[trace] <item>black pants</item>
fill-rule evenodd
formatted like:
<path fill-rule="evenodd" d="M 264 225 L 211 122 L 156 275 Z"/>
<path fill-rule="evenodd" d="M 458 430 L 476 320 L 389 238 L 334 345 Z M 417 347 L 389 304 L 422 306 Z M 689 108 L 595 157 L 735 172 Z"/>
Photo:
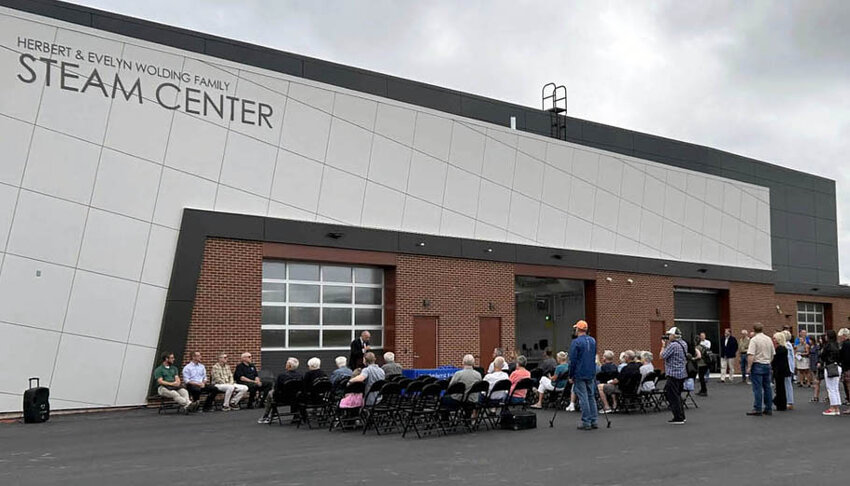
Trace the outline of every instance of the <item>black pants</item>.
<path fill-rule="evenodd" d="M 190 383 L 186 385 L 187 390 L 193 401 L 198 401 L 202 392 L 206 392 L 208 395 L 203 407 L 205 411 L 211 410 L 214 404 L 215 398 L 219 392 L 219 391 L 214 385 L 208 384 L 201 386 Z"/>
<path fill-rule="evenodd" d="M 241 383 L 247 386 L 249 390 L 249 406 L 253 407 L 256 402 L 257 395 L 259 392 L 259 403 L 264 403 L 267 396 L 272 387 L 272 383 L 262 383 L 259 385 L 253 382 L 244 382 Z"/>
<path fill-rule="evenodd" d="M 776 373 L 773 373 L 773 377 L 775 382 L 775 391 L 774 398 L 773 402 L 776 410 L 783 411 L 787 410 L 787 399 L 786 394 L 785 383 L 784 378 L 776 376 Z"/>
<path fill-rule="evenodd" d="M 699 394 L 707 394 L 706 374 L 708 370 L 708 366 L 698 366 L 698 376 L 700 385 L 700 389 Z"/>
<path fill-rule="evenodd" d="M 680 378 L 667 377 L 665 388 L 665 395 L 671 411 L 673 415 L 673 419 L 679 421 L 685 420 L 685 416 L 681 396 L 683 387 L 684 379 Z"/>

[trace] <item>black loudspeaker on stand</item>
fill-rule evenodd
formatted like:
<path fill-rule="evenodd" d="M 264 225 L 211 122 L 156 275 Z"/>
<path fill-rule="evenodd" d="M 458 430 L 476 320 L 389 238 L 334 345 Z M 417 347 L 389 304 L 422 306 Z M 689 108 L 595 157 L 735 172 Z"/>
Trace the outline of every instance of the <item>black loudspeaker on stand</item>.
<path fill-rule="evenodd" d="M 34 378 L 29 378 L 29 388 L 24 392 L 23 399 L 24 423 L 41 423 L 49 420 L 50 411 L 49 400 L 49 389 L 46 387 L 40 387 L 40 379 L 36 377 Z M 35 386 L 32 385 L 35 381 Z"/>

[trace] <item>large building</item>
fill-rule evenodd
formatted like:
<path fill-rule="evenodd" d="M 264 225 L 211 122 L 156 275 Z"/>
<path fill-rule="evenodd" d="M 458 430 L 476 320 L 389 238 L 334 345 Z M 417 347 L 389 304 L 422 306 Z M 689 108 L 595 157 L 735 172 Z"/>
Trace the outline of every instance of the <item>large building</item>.
<path fill-rule="evenodd" d="M 143 405 L 151 389 L 151 372 L 162 350 L 182 356 L 199 349 L 209 365 L 219 352 L 228 352 L 234 365 L 241 351 L 251 351 L 264 368 L 276 371 L 287 356 L 320 356 L 327 368 L 361 330 L 371 330 L 373 347 L 394 351 L 403 367 L 458 364 L 463 353 L 472 352 L 485 366 L 497 345 L 538 357 L 542 348 L 566 349 L 574 321 L 584 317 L 604 349 L 658 349 L 663 328 L 678 325 L 689 339 L 702 330 L 715 342 L 724 328 L 742 329 L 758 320 L 773 328 L 787 324 L 816 333 L 848 324 L 850 299 L 839 281 L 834 181 L 709 148 L 599 124 L 234 41 L 59 2 L 40 0 L 0 0 L 0 328 L 0 411 L 19 410 L 29 375 L 50 387 L 54 409 Z M 552 137 L 552 120 L 566 128 Z"/>

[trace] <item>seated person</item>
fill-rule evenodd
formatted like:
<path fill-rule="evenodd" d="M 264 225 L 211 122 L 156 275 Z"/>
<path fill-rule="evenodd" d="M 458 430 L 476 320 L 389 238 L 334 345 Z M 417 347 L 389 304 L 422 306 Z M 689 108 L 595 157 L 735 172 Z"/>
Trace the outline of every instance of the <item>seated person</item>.
<path fill-rule="evenodd" d="M 485 375 L 483 379 L 488 382 L 489 386 L 488 392 L 492 390 L 495 384 L 504 380 L 509 380 L 509 377 L 505 370 L 506 365 L 505 360 L 502 356 L 496 356 L 496 357 L 490 367 L 495 370 Z M 507 395 L 507 391 L 500 391 L 492 394 L 490 398 L 493 400 L 503 400 Z"/>
<path fill-rule="evenodd" d="M 307 361 L 308 370 L 303 377 L 303 385 L 302 390 L 305 392 L 310 392 L 315 381 L 320 378 L 326 378 L 327 376 L 324 371 L 320 369 L 321 365 L 321 360 L 314 356 Z"/>
<path fill-rule="evenodd" d="M 475 359 L 471 354 L 467 354 L 462 359 L 463 368 L 453 374 L 449 384 L 451 386 L 459 382 L 464 384 L 466 392 L 473 385 L 482 379 L 481 375 L 473 369 L 475 363 Z M 458 408 L 462 403 L 465 394 L 454 394 L 443 396 L 442 403 L 451 409 Z M 478 397 L 469 397 L 472 402 Z"/>
<path fill-rule="evenodd" d="M 158 386 L 157 391 L 160 396 L 174 400 L 179 406 L 181 411 L 185 410 L 193 412 L 197 410 L 199 402 L 190 400 L 188 392 L 182 386 L 177 367 L 173 364 L 175 359 L 173 353 L 166 352 L 162 354 L 162 364 L 154 370 L 154 378 Z"/>
<path fill-rule="evenodd" d="M 388 378 L 394 375 L 401 375 L 403 370 L 401 366 L 395 363 L 395 356 L 393 352 L 386 352 L 384 355 L 385 364 L 381 367 L 385 374 L 385 377 Z"/>
<path fill-rule="evenodd" d="M 621 386 L 626 387 L 627 384 L 631 384 L 640 379 L 640 363 L 636 362 L 634 352 L 630 350 L 624 353 L 624 359 L 626 364 L 618 374 L 604 383 L 598 385 L 600 398 L 603 405 L 603 413 L 609 413 L 617 407 L 616 397 L 615 395 L 621 392 Z M 613 407 L 609 405 L 609 397 L 614 396 Z M 613 352 L 611 357 L 613 358 Z"/>
<path fill-rule="evenodd" d="M 249 396 L 248 409 L 254 408 L 258 391 L 259 393 L 259 402 L 263 403 L 272 387 L 271 383 L 263 383 L 260 379 L 256 366 L 252 363 L 252 357 L 251 353 L 246 352 L 241 354 L 241 361 L 237 366 L 234 373 L 234 380 L 239 384 L 247 386 L 249 391 Z"/>
<path fill-rule="evenodd" d="M 303 381 L 303 377 L 301 373 L 296 370 L 299 366 L 299 362 L 297 358 L 289 357 L 285 365 L 285 371 L 279 374 L 276 379 L 274 386 L 275 390 L 279 395 L 285 388 L 286 383 L 290 381 Z M 270 393 L 266 395 L 264 415 L 257 422 L 261 424 L 268 424 L 270 421 L 270 415 L 272 406 L 275 399 L 275 393 Z M 295 407 L 295 396 L 280 396 L 277 398 L 282 398 L 284 402 L 290 404 L 291 409 L 294 413 Z"/>
<path fill-rule="evenodd" d="M 614 352 L 610 350 L 606 350 L 603 352 L 601 365 L 599 369 L 598 374 L 603 374 L 607 376 L 615 377 L 619 371 L 614 363 Z"/>
<path fill-rule="evenodd" d="M 360 374 L 351 378 L 349 383 L 353 383 L 362 381 L 365 382 L 365 395 L 367 398 L 365 405 L 373 405 L 377 398 L 376 394 L 369 394 L 371 386 L 377 381 L 385 379 L 385 373 L 376 363 L 376 357 L 373 352 L 368 352 L 363 356 L 363 361 L 366 367 L 362 369 Z"/>
<path fill-rule="evenodd" d="M 543 353 L 543 358 L 538 367 L 543 372 L 543 376 L 548 376 L 552 374 L 557 366 L 557 362 L 553 358 L 551 349 L 546 348 Z"/>
<path fill-rule="evenodd" d="M 352 376 L 352 371 L 347 365 L 347 358 L 343 356 L 340 356 L 335 359 L 336 366 L 338 368 L 331 372 L 329 379 L 333 385 L 335 385 L 344 378 Z"/>
<path fill-rule="evenodd" d="M 219 390 L 225 393 L 223 405 L 223 411 L 229 411 L 233 407 L 237 407 L 245 395 L 248 391 L 248 387 L 241 384 L 236 384 L 232 373 L 227 362 L 228 355 L 225 353 L 220 353 L 218 362 L 212 367 L 212 384 Z M 232 396 L 235 391 L 236 395 Z"/>
<path fill-rule="evenodd" d="M 501 362 L 503 363 L 502 370 L 504 371 L 508 371 L 509 367 L 506 360 L 504 358 L 503 351 L 501 348 L 494 348 L 493 353 L 493 360 L 490 364 L 487 370 L 487 373 L 493 373 L 494 369 L 495 361 L 497 358 L 502 357 L 503 358 Z"/>
<path fill-rule="evenodd" d="M 346 393 L 339 403 L 339 408 L 344 409 L 358 409 L 363 407 L 363 393 Z M 352 379 L 360 375 L 361 371 L 360 369 L 355 369 L 352 373 L 351 377 Z"/>
<path fill-rule="evenodd" d="M 652 381 L 643 381 L 650 373 L 654 372 L 653 355 L 651 352 L 643 352 L 641 357 L 643 365 L 640 367 L 641 379 L 642 380 L 640 391 L 643 392 L 652 392 L 655 388 L 655 383 Z"/>
<path fill-rule="evenodd" d="M 567 377 L 561 380 L 555 381 L 559 376 L 568 372 L 567 353 L 562 351 L 557 354 L 557 361 L 558 365 L 547 375 L 542 376 L 538 388 L 538 400 L 536 404 L 531 406 L 531 408 L 541 409 L 545 393 L 558 389 L 565 389 L 567 382 Z"/>
<path fill-rule="evenodd" d="M 211 384 L 209 382 L 205 367 L 201 362 L 201 353 L 196 351 L 192 355 L 192 360 L 183 368 L 183 379 L 186 384 L 186 389 L 194 401 L 199 401 L 202 392 L 207 392 L 207 398 L 204 403 L 202 411 L 207 412 L 211 411 L 215 402 L 215 398 L 219 392 L 218 388 Z"/>
<path fill-rule="evenodd" d="M 530 378 L 530 372 L 526 369 L 527 359 L 524 355 L 518 355 L 516 361 L 516 369 L 510 374 L 509 379 L 512 384 L 511 391 L 511 404 L 520 404 L 525 401 L 527 390 L 520 390 L 514 393 L 514 390 L 519 381 L 525 378 Z"/>

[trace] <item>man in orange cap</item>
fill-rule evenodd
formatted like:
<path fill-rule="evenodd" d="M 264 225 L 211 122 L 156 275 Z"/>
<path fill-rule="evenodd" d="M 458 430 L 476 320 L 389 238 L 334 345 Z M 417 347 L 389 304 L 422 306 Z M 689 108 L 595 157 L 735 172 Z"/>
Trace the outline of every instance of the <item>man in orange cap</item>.
<path fill-rule="evenodd" d="M 581 430 L 597 429 L 597 406 L 595 397 L 596 357 L 597 348 L 595 339 L 587 335 L 588 325 L 586 321 L 580 319 L 574 326 L 577 336 L 572 342 L 569 353 L 570 358 L 569 371 L 570 381 L 573 385 L 573 390 L 579 401 L 581 412 L 581 424 L 577 427 Z"/>

